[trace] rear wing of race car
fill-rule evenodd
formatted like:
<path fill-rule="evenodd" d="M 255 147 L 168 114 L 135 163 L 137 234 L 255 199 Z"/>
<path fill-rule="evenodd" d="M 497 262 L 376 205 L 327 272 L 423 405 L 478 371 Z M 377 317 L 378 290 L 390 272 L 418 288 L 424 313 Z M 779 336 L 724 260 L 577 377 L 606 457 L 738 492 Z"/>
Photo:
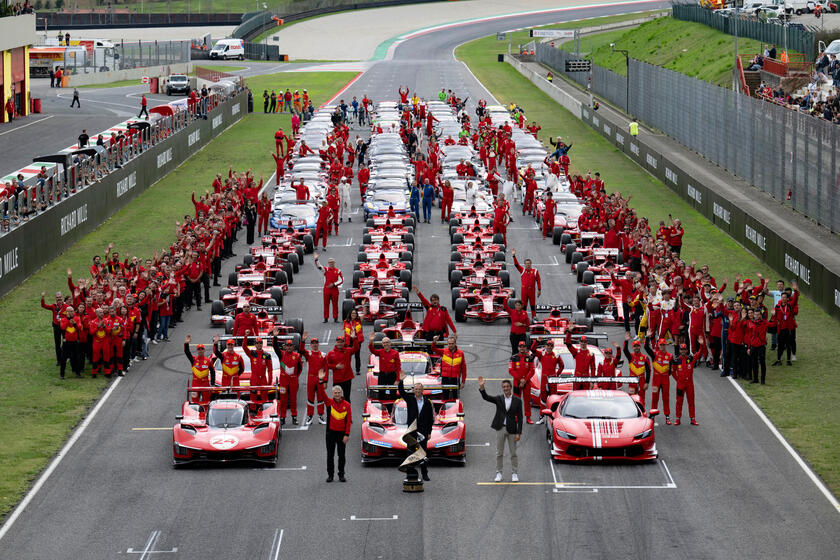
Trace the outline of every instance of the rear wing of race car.
<path fill-rule="evenodd" d="M 641 382 L 642 378 L 633 376 L 625 377 L 600 376 L 592 377 L 586 377 L 570 375 L 562 375 L 558 376 L 553 376 L 548 378 L 547 383 L 552 384 L 581 383 L 624 383 L 637 385 Z"/>
<path fill-rule="evenodd" d="M 392 348 L 405 350 L 418 349 L 426 349 L 432 346 L 432 340 L 416 339 L 410 341 L 402 340 L 393 340 L 389 339 L 391 344 Z M 382 347 L 382 340 L 376 340 L 372 343 L 374 347 Z"/>
<path fill-rule="evenodd" d="M 562 313 L 572 313 L 572 304 L 559 304 L 557 305 L 537 305 L 535 309 L 536 313 L 549 313 L 556 310 Z"/>
<path fill-rule="evenodd" d="M 580 232 L 580 240 L 603 240 L 604 234 L 595 232 Z"/>
<path fill-rule="evenodd" d="M 282 306 L 277 305 L 273 306 L 264 306 L 252 304 L 251 303 L 250 308 L 252 313 L 256 314 L 264 311 L 266 313 L 269 315 L 283 315 L 283 310 Z"/>
<path fill-rule="evenodd" d="M 599 341 L 608 340 L 609 337 L 607 333 L 573 333 L 571 336 L 572 341 L 579 343 L 582 336 L 586 337 L 588 343 L 593 343 L 593 345 L 598 346 Z M 559 339 L 564 340 L 566 336 L 565 334 L 551 334 L 548 333 L 544 334 L 530 334 L 529 336 L 532 341 L 536 340 Z"/>
<path fill-rule="evenodd" d="M 279 394 L 285 392 L 285 389 L 276 385 L 242 386 L 244 385 L 233 385 L 229 386 L 222 386 L 200 387 L 191 386 L 187 388 L 187 399 L 192 402 L 195 400 L 192 396 L 207 395 L 207 399 L 201 397 L 200 401 L 207 401 L 221 399 L 237 399 L 262 402 L 267 399 L 278 398 Z M 257 393 L 257 398 L 253 399 L 252 393 Z M 175 417 L 181 421 L 181 417 Z"/>
<path fill-rule="evenodd" d="M 423 311 L 424 307 L 422 303 L 418 302 L 403 302 L 395 304 L 395 309 L 401 311 L 407 310 L 416 311 Z"/>
<path fill-rule="evenodd" d="M 424 395 L 428 395 L 429 398 L 434 401 L 450 401 L 458 398 L 459 385 L 442 385 L 424 385 Z M 393 400 L 398 398 L 398 385 L 372 385 L 368 387 L 368 398 L 374 400 Z"/>
<path fill-rule="evenodd" d="M 592 256 L 603 257 L 617 257 L 619 250 L 616 248 L 596 248 L 592 250 Z"/>
<path fill-rule="evenodd" d="M 238 346 L 241 346 L 246 337 L 230 335 L 222 335 L 218 337 L 220 342 L 225 342 L 232 339 Z M 274 336 L 269 334 L 263 335 L 252 334 L 246 338 L 254 340 L 259 339 L 266 341 L 271 341 Z M 290 341 L 294 342 L 295 336 L 294 334 L 286 334 L 282 335 L 277 335 L 276 337 L 278 341 Z"/>

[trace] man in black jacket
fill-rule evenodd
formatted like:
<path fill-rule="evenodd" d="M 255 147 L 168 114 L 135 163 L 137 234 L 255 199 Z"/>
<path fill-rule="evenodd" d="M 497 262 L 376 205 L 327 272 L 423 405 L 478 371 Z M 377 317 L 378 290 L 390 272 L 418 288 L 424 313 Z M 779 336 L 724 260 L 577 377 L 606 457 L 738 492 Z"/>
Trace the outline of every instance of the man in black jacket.
<path fill-rule="evenodd" d="M 398 387 L 398 391 L 401 398 L 406 402 L 407 414 L 407 422 L 409 426 L 416 418 L 418 437 L 422 448 L 427 452 L 427 443 L 431 433 L 434 420 L 434 412 L 432 402 L 423 395 L 424 388 L 422 383 L 415 383 L 413 390 L 413 394 L 409 394 L 405 389 L 404 385 L 405 373 L 401 371 Z M 429 481 L 427 461 L 421 464 L 421 473 L 424 481 Z"/>
<path fill-rule="evenodd" d="M 513 394 L 513 389 L 511 381 L 505 379 L 502 383 L 503 395 L 488 395 L 485 391 L 485 380 L 481 375 L 478 379 L 480 392 L 483 399 L 496 405 L 496 411 L 491 426 L 497 433 L 497 470 L 494 482 L 502 482 L 504 447 L 507 442 L 511 457 L 512 475 L 511 482 L 519 482 L 518 469 L 517 443 L 520 439 L 523 425 L 523 411 L 521 399 Z"/>

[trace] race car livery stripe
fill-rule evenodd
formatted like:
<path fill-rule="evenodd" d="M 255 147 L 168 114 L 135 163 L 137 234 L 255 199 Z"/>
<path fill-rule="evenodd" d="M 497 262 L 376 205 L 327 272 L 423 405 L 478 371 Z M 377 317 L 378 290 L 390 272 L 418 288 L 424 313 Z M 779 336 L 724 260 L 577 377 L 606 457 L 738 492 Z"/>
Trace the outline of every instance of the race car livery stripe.
<path fill-rule="evenodd" d="M 591 422 L 591 428 L 593 440 L 593 447 L 600 448 L 601 444 L 600 421 L 595 420 Z"/>

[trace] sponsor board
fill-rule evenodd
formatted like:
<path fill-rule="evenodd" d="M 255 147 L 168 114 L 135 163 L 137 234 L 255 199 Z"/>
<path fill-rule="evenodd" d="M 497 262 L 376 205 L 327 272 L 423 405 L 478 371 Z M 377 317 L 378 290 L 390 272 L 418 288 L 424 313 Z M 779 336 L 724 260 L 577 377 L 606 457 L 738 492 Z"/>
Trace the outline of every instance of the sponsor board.
<path fill-rule="evenodd" d="M 810 286 L 810 270 L 799 262 L 799 260 L 791 256 L 789 253 L 785 252 L 784 257 L 784 267 L 791 272 L 806 284 Z"/>
<path fill-rule="evenodd" d="M 745 237 L 751 242 L 758 247 L 763 251 L 766 251 L 766 241 L 765 237 L 749 225 L 745 224 Z"/>
<path fill-rule="evenodd" d="M 18 268 L 20 263 L 19 258 L 19 247 L 16 246 L 8 251 L 2 256 L 2 261 L 0 261 L 0 278 L 4 277 L 8 273 Z"/>
<path fill-rule="evenodd" d="M 694 187 L 690 184 L 687 184 L 687 191 L 688 197 L 695 201 L 699 204 L 702 204 L 702 192 Z"/>
<path fill-rule="evenodd" d="M 62 237 L 87 220 L 88 213 L 87 202 L 62 217 L 60 221 L 60 231 Z"/>
<path fill-rule="evenodd" d="M 678 183 L 678 177 L 677 173 L 666 166 L 665 169 L 665 175 L 666 179 L 673 183 L 675 185 L 679 184 Z"/>
<path fill-rule="evenodd" d="M 157 168 L 159 169 L 168 163 L 172 160 L 172 148 L 168 148 L 160 153 L 157 157 Z"/>
<path fill-rule="evenodd" d="M 724 221 L 726 224 L 730 224 L 731 220 L 731 216 L 730 212 L 726 208 L 719 204 L 715 202 L 713 205 L 713 214 L 717 217 Z"/>
<path fill-rule="evenodd" d="M 200 129 L 197 129 L 188 135 L 188 147 L 190 147 L 200 140 Z"/>
<path fill-rule="evenodd" d="M 129 175 L 122 179 L 117 182 L 116 187 L 116 192 L 118 198 L 122 196 L 135 187 L 137 182 L 137 175 L 136 171 L 132 171 Z"/>

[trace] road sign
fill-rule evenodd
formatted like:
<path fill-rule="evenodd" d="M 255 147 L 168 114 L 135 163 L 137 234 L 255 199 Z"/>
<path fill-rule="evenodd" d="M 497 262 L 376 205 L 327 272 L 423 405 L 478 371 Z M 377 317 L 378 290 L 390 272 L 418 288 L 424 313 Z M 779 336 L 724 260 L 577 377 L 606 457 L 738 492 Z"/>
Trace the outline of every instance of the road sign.
<path fill-rule="evenodd" d="M 557 38 L 574 38 L 575 34 L 575 30 L 546 29 L 531 29 L 530 32 L 530 37 Z"/>
<path fill-rule="evenodd" d="M 580 59 L 574 60 L 567 60 L 565 63 L 565 72 L 589 72 L 591 69 L 591 61 L 584 59 Z"/>
<path fill-rule="evenodd" d="M 500 40 L 505 40 L 506 36 L 506 33 L 504 32 L 497 32 L 497 40 L 502 41 Z"/>
<path fill-rule="evenodd" d="M 149 77 L 147 76 L 143 76 L 141 79 L 141 83 L 144 84 L 148 84 L 149 82 Z"/>

